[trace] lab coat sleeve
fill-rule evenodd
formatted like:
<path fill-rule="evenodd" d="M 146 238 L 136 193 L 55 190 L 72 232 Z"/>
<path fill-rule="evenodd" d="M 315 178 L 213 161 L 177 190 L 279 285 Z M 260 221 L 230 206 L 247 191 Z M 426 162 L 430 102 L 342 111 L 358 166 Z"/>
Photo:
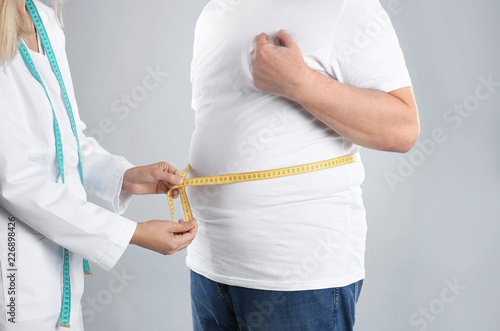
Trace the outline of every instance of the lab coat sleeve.
<path fill-rule="evenodd" d="M 107 202 L 110 208 L 116 213 L 121 215 L 125 212 L 133 196 L 131 193 L 122 190 L 124 174 L 127 170 L 134 166 L 121 156 L 112 155 L 103 148 L 92 138 L 87 137 L 82 133 L 84 126 L 82 122 L 78 129 L 81 147 L 84 178 L 84 186 L 87 192 L 96 196 Z"/>
<path fill-rule="evenodd" d="M 52 21 L 52 28 L 56 36 L 55 43 L 59 66 L 63 76 L 69 97 L 70 98 L 77 127 L 81 149 L 84 180 L 84 186 L 87 192 L 102 199 L 108 204 L 108 208 L 119 214 L 123 214 L 126 210 L 132 198 L 132 194 L 122 190 L 123 178 L 124 173 L 134 166 L 123 157 L 114 155 L 106 151 L 94 138 L 88 137 L 83 133 L 86 127 L 80 118 L 72 81 L 71 74 L 65 50 L 65 39 L 64 34 L 55 21 Z"/>
<path fill-rule="evenodd" d="M 0 205 L 28 225 L 52 241 L 87 259 L 105 270 L 110 270 L 120 258 L 128 245 L 136 228 L 136 223 L 82 199 L 81 195 L 77 197 L 78 187 L 54 182 L 38 164 L 30 160 L 26 153 L 29 149 L 26 140 L 27 134 L 21 118 L 16 110 L 18 106 L 15 99 L 8 96 L 15 95 L 4 72 L 0 69 Z M 114 171 L 118 171 L 123 165 L 118 165 Z"/>

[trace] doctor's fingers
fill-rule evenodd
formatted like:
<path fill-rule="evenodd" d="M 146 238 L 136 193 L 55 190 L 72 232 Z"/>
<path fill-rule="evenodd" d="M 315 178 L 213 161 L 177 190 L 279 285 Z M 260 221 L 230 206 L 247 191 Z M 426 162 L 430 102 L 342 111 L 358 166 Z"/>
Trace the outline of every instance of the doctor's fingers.
<path fill-rule="evenodd" d="M 182 233 L 174 233 L 170 232 L 162 235 L 160 239 L 161 241 L 157 247 L 159 248 L 153 250 L 165 255 L 171 255 L 187 247 L 194 240 L 197 230 L 197 226 L 189 231 Z"/>
<path fill-rule="evenodd" d="M 194 239 L 193 237 L 193 239 L 186 241 L 179 245 L 175 252 L 177 252 L 183 250 L 189 246 L 192 242 Z"/>
<path fill-rule="evenodd" d="M 188 232 L 176 234 L 171 234 L 172 237 L 170 238 L 171 244 L 172 245 L 170 248 L 172 252 L 173 253 L 184 249 L 191 244 L 195 237 L 197 232 L 197 227 L 195 227 L 188 231 Z"/>
<path fill-rule="evenodd" d="M 176 188 L 176 190 L 173 190 L 172 192 L 172 196 L 175 200 L 176 199 L 179 197 L 179 192 Z"/>
<path fill-rule="evenodd" d="M 183 220 L 180 220 L 179 223 L 171 222 L 167 222 L 167 227 L 169 232 L 175 235 L 180 235 L 197 229 L 198 224 L 195 218 L 191 221 L 187 222 Z"/>
<path fill-rule="evenodd" d="M 160 181 L 157 186 L 157 194 L 166 194 L 176 185 L 172 185 L 171 183 L 164 181 Z M 175 200 L 179 195 L 179 191 L 176 189 L 172 191 L 172 196 Z"/>
<path fill-rule="evenodd" d="M 168 162 L 163 161 L 158 163 L 157 164 L 162 171 L 165 171 L 172 174 L 177 175 L 179 174 L 179 170 L 175 167 L 168 163 Z"/>
<path fill-rule="evenodd" d="M 166 162 L 161 162 L 159 163 L 158 163 L 153 172 L 153 177 L 157 180 L 163 181 L 171 185 L 175 185 L 180 184 L 182 183 L 182 179 L 178 176 L 179 174 L 179 170 Z"/>

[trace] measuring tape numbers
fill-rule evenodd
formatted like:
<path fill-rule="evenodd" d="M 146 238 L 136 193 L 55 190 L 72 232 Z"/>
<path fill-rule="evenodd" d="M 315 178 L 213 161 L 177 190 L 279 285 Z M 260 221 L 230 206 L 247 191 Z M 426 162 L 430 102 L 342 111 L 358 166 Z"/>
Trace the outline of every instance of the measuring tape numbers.
<path fill-rule="evenodd" d="M 185 220 L 189 221 L 194 219 L 190 204 L 186 192 L 186 187 L 197 186 L 220 185 L 256 181 L 266 180 L 316 172 L 349 164 L 360 160 L 360 155 L 356 153 L 318 162 L 295 166 L 261 171 L 211 176 L 186 179 L 190 169 L 190 165 L 179 173 L 179 177 L 183 178 L 183 183 L 172 187 L 167 194 L 167 198 L 170 210 L 172 222 L 174 219 L 174 206 L 172 194 L 174 190 L 178 190 L 185 218 Z"/>

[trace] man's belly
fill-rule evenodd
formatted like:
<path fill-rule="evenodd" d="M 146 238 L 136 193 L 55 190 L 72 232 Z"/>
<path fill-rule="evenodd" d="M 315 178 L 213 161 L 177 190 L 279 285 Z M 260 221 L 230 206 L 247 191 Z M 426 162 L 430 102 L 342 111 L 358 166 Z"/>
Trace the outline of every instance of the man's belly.
<path fill-rule="evenodd" d="M 188 250 L 188 266 L 212 279 L 240 286 L 264 289 L 305 289 L 344 285 L 362 276 L 366 224 L 360 186 L 364 179 L 364 169 L 361 160 L 354 163 L 313 173 L 260 181 L 213 186 L 191 187 L 187 189 L 194 215 L 199 222 L 199 230 L 196 238 Z M 231 108 L 221 103 L 217 106 L 205 105 L 196 114 L 196 129 L 193 135 L 190 152 L 191 178 L 205 176 L 274 169 L 321 161 L 358 152 L 360 147 L 350 143 L 313 117 L 298 105 L 280 100 L 266 100 L 266 96 L 248 105 L 243 98 Z M 323 261 L 313 274 L 302 274 L 294 268 L 316 254 Z"/>
<path fill-rule="evenodd" d="M 193 136 L 190 153 L 191 178 L 206 176 L 275 169 L 322 161 L 359 152 L 359 147 L 347 141 L 329 129 L 312 122 L 303 124 L 304 118 L 283 117 L 290 121 L 288 127 L 284 124 L 280 131 L 276 132 L 277 117 L 269 116 L 259 124 L 243 126 L 236 123 L 231 127 L 218 127 L 216 122 L 202 127 L 198 126 Z M 188 190 L 194 209 L 210 208 L 218 211 L 219 218 L 230 208 L 255 210 L 261 208 L 275 208 L 282 205 L 287 205 L 291 208 L 302 201 L 326 199 L 350 188 L 359 186 L 364 181 L 364 170 L 361 160 L 351 164 L 318 172 L 256 182 L 231 184 L 219 186 L 192 188 Z M 269 122 L 273 125 L 264 125 Z"/>

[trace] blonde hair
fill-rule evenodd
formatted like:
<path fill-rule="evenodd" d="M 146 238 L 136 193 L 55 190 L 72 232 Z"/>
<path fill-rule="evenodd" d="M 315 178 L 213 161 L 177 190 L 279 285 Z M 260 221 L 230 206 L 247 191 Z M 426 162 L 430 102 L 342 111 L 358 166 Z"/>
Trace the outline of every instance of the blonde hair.
<path fill-rule="evenodd" d="M 7 62 L 14 58 L 18 50 L 18 45 L 21 37 L 31 34 L 27 27 L 23 25 L 23 17 L 25 9 L 24 5 L 20 5 L 20 0 L 0 0 L 0 65 Z M 62 26 L 62 21 L 61 0 L 54 0 L 54 7 L 59 24 Z"/>

